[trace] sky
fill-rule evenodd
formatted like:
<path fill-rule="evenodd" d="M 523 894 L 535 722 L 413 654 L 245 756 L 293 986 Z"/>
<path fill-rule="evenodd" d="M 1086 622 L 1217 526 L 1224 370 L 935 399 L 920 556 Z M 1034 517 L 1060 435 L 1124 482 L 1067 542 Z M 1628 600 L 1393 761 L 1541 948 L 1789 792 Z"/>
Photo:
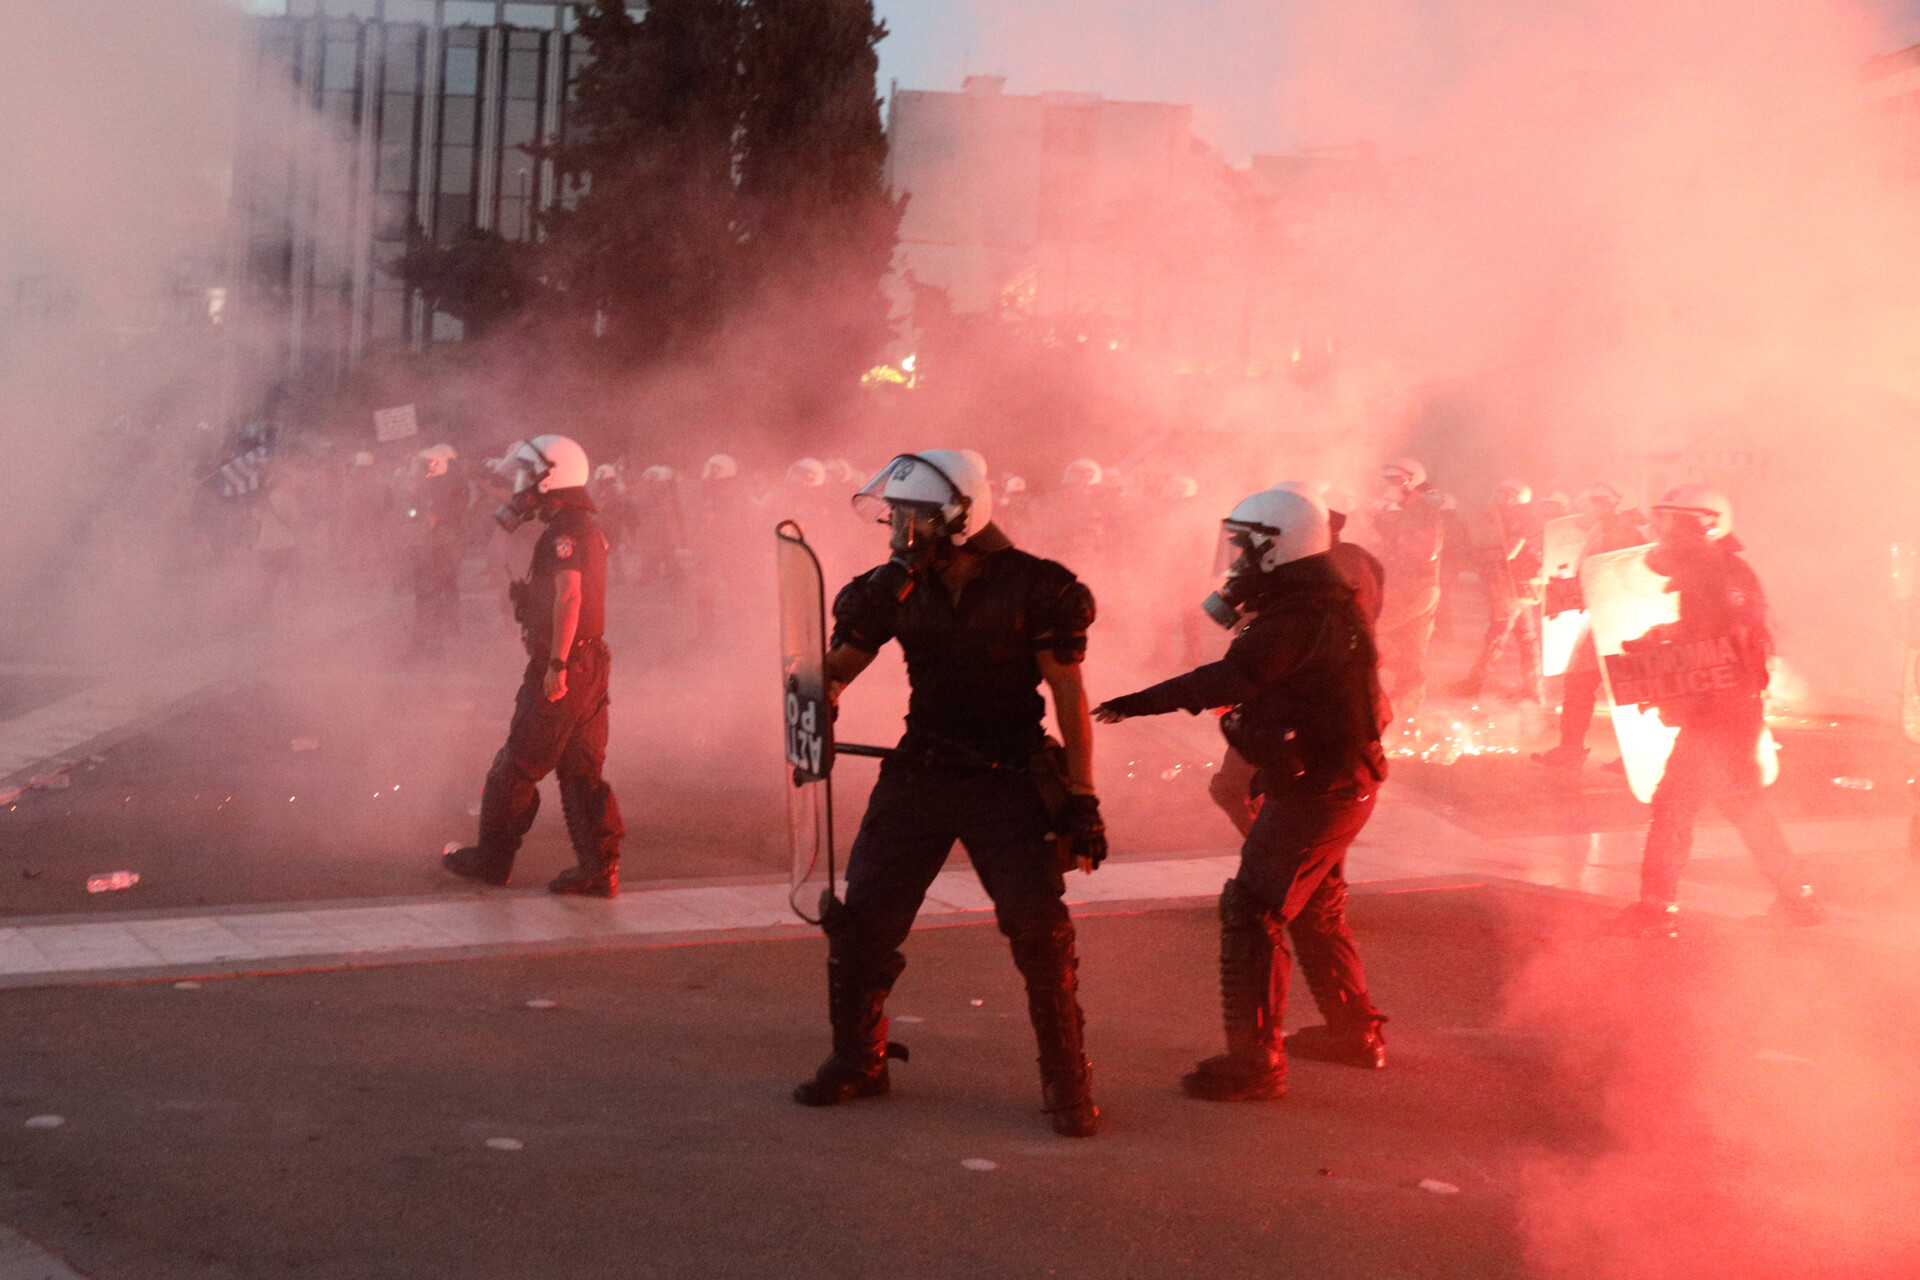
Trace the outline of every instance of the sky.
<path fill-rule="evenodd" d="M 1008 92 L 1085 91 L 1116 99 L 1190 103 L 1196 107 L 1196 132 L 1237 162 L 1254 153 L 1350 141 L 1346 138 L 1297 136 L 1277 106 L 1289 71 L 1288 20 L 1301 6 L 1286 0 L 1157 0 L 1151 5 L 1118 5 L 1090 0 L 875 0 L 876 10 L 891 32 L 880 48 L 882 93 L 895 81 L 904 88 L 957 90 L 966 74 L 1004 75 Z M 1876 0 L 1886 17 L 1889 51 L 1920 41 L 1920 0 Z M 1356 23 L 1371 6 L 1355 4 Z M 1443 36 L 1429 29 L 1421 37 Z"/>

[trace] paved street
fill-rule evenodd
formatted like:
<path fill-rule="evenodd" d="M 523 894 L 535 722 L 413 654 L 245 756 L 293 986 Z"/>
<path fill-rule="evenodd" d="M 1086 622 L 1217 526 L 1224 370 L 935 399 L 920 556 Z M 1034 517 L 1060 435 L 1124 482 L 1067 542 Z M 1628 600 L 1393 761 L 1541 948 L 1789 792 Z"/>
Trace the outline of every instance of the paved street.
<path fill-rule="evenodd" d="M 1901 749 L 1871 724 L 1790 725 L 1781 806 L 1838 909 L 1831 927 L 1791 937 L 1756 921 L 1768 895 L 1728 827 L 1704 827 L 1685 893 L 1700 922 L 1674 949 L 1602 939 L 1597 924 L 1636 884 L 1639 812 L 1611 773 L 1560 780 L 1497 751 L 1441 766 L 1406 758 L 1351 863 L 1357 927 L 1391 1039 L 1392 1069 L 1378 1075 L 1297 1062 L 1292 1097 L 1275 1106 L 1207 1107 L 1178 1096 L 1177 1074 L 1216 1045 L 1213 897 L 1233 866 L 1230 831 L 1205 800 L 1211 723 L 1183 718 L 1128 725 L 1104 740 L 1103 781 L 1120 852 L 1098 876 L 1071 878 L 1105 1133 L 1088 1143 L 1053 1138 L 1040 1116 L 1022 995 L 977 883 L 957 854 L 928 901 L 893 1008 L 912 1054 L 888 1100 L 814 1114 L 785 1096 L 825 1052 L 821 941 L 788 910 L 776 766 L 751 717 L 635 644 L 617 685 L 613 779 L 629 809 L 629 891 L 614 903 L 555 901 L 540 886 L 568 857 L 557 813 L 541 818 L 512 889 L 472 890 L 433 866 L 439 845 L 470 833 L 478 779 L 503 727 L 513 649 L 478 616 L 452 664 L 427 671 L 394 665 L 398 619 L 377 620 L 202 686 L 155 683 L 131 726 L 68 691 L 0 720 L 0 745 L 37 734 L 106 745 L 26 767 L 47 779 L 0 810 L 0 977 L 11 1032 L 0 1102 L 0 1277 L 705 1275 L 1468 1276 L 1681 1274 L 1672 1240 L 1621 1224 L 1620 1200 L 1736 1221 L 1770 1211 L 1778 1222 L 1749 1274 L 1804 1274 L 1816 1255 L 1845 1275 L 1920 1257 L 1896 1232 L 1833 1253 L 1836 1196 L 1863 1214 L 1920 1160 L 1891 1117 L 1911 1116 L 1916 914 Z M 1871 1039 L 1821 1007 L 1836 982 L 1884 1010 Z M 884 669 L 842 734 L 881 738 L 892 693 Z M 857 815 L 867 764 L 844 769 L 841 818 Z M 88 874 L 138 870 L 131 890 L 87 895 Z M 1759 1237 L 1695 1232 L 1686 1248 L 1749 1249 Z M 1806 1114 L 1785 1132 L 1759 1136 L 1781 1107 Z"/>

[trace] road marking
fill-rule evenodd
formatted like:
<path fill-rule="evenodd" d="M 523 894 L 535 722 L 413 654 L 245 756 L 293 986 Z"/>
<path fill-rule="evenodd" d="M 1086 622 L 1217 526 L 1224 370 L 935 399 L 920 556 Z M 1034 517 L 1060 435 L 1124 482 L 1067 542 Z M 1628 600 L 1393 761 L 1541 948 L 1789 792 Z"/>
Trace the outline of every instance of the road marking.
<path fill-rule="evenodd" d="M 0 1280 L 86 1280 L 83 1276 L 52 1254 L 10 1229 L 0 1225 Z"/>

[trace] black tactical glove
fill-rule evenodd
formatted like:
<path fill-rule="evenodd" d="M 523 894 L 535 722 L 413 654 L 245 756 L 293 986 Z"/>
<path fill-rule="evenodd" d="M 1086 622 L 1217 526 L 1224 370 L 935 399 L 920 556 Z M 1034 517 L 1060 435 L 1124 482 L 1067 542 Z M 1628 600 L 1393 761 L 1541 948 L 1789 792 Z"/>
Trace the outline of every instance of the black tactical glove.
<path fill-rule="evenodd" d="M 1067 818 L 1074 856 L 1089 869 L 1097 869 L 1108 855 L 1108 847 L 1105 825 L 1100 813 L 1097 796 L 1090 794 L 1071 794 L 1068 799 Z"/>
<path fill-rule="evenodd" d="M 1112 723 L 1137 716 L 1155 714 L 1147 705 L 1141 694 L 1135 693 L 1107 700 L 1091 710 L 1093 717 L 1104 723 Z"/>

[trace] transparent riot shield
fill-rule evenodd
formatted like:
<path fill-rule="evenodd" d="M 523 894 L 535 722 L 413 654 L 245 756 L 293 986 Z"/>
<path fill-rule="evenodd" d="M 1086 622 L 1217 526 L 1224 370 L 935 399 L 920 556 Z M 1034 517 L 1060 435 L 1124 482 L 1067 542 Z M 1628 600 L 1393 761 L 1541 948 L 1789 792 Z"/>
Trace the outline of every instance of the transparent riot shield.
<path fill-rule="evenodd" d="M 1694 676 L 1710 683 L 1719 658 L 1731 663 L 1733 654 L 1712 654 L 1714 643 L 1660 646 L 1665 650 L 1698 650 L 1702 656 L 1675 654 L 1675 664 L 1665 664 L 1650 657 L 1645 662 L 1622 661 L 1627 643 L 1643 638 L 1655 627 L 1678 620 L 1678 595 L 1668 589 L 1668 579 L 1646 567 L 1651 544 L 1589 557 L 1581 569 L 1581 582 L 1627 777 L 1635 797 L 1649 803 L 1660 781 L 1678 730 L 1665 724 L 1643 696 L 1661 689 L 1662 682 Z M 1770 730 L 1763 730 L 1757 748 L 1763 785 L 1771 785 L 1778 777 L 1778 745 Z"/>
<path fill-rule="evenodd" d="M 1563 676 L 1582 637 L 1587 634 L 1590 623 L 1579 579 L 1581 552 L 1589 532 L 1586 522 L 1580 516 L 1564 516 L 1546 522 L 1543 539 L 1545 580 L 1542 611 L 1541 657 L 1543 676 Z"/>
<path fill-rule="evenodd" d="M 775 529 L 780 616 L 787 811 L 791 859 L 790 906 L 807 923 L 820 923 L 803 905 L 810 898 L 820 902 L 835 886 L 831 776 L 833 763 L 832 710 L 827 694 L 825 667 L 826 640 L 824 586 L 820 564 L 796 522 L 785 521 Z"/>
<path fill-rule="evenodd" d="M 1610 703 L 1613 721 L 1630 787 L 1638 800 L 1649 803 L 1663 771 L 1678 731 L 1663 723 L 1655 710 L 1630 701 L 1622 705 L 1614 690 L 1615 676 L 1608 659 L 1622 655 L 1624 643 L 1642 638 L 1655 626 L 1678 621 L 1677 595 L 1667 590 L 1668 580 L 1646 566 L 1647 545 L 1590 557 L 1581 569 L 1580 579 Z"/>

